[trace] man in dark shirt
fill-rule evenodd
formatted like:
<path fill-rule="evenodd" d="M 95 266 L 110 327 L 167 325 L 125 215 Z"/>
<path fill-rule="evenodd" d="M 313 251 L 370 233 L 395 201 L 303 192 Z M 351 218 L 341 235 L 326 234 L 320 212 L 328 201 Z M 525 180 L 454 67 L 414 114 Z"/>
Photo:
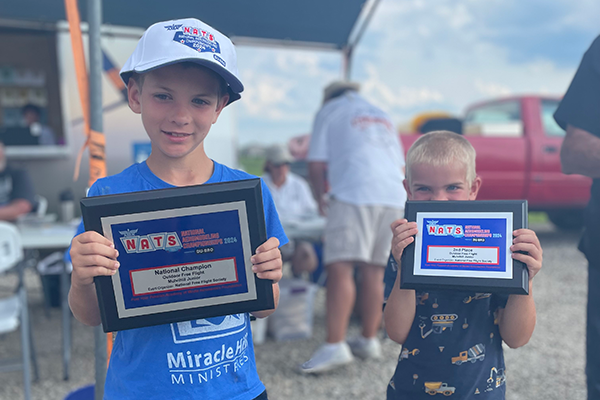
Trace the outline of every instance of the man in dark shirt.
<path fill-rule="evenodd" d="M 600 400 L 600 233 L 598 229 L 600 225 L 600 35 L 594 41 L 585 54 L 568 90 L 554 116 L 557 123 L 567 131 L 561 150 L 562 171 L 567 174 L 580 174 L 593 178 L 593 185 L 591 191 L 591 198 L 586 209 L 585 228 L 579 247 L 586 257 L 589 264 L 587 320 L 587 360 L 586 369 L 589 400 Z"/>
<path fill-rule="evenodd" d="M 7 165 L 4 144 L 0 141 L 0 220 L 5 221 L 15 221 L 19 216 L 31 212 L 35 203 L 35 193 L 29 176 L 26 171 L 12 168 Z"/>

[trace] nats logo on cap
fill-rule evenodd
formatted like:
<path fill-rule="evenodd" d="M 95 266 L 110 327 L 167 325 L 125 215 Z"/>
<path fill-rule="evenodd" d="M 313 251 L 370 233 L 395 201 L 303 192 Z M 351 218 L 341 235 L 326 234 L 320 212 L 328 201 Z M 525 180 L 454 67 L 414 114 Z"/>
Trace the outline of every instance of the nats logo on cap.
<path fill-rule="evenodd" d="M 213 34 L 205 30 L 202 30 L 194 27 L 184 26 L 181 30 L 176 32 L 173 40 L 189 47 L 199 52 L 205 52 L 220 53 L 220 46 Z"/>

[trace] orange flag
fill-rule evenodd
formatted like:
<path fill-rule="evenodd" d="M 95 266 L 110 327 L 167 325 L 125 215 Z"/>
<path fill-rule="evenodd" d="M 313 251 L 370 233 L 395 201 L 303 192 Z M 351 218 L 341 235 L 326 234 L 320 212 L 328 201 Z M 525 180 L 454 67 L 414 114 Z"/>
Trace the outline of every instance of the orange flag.
<path fill-rule="evenodd" d="M 65 7 L 69 26 L 77 80 L 81 103 L 84 121 L 84 133 L 87 139 L 78 154 L 74 174 L 74 180 L 78 179 L 82 155 L 86 147 L 89 147 L 90 174 L 89 179 L 88 186 L 90 186 L 99 178 L 106 176 L 105 145 L 105 136 L 100 132 L 90 130 L 89 89 L 89 84 L 80 25 L 80 18 L 76 0 L 65 0 Z"/>

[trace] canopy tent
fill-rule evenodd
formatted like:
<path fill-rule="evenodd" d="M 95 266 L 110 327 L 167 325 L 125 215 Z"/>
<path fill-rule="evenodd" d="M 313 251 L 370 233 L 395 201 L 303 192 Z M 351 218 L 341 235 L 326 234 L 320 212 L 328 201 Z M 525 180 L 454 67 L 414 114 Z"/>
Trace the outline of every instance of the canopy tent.
<path fill-rule="evenodd" d="M 380 0 L 312 0 L 292 1 L 270 0 L 253 1 L 243 0 L 179 0 L 175 3 L 161 0 L 77 0 L 83 21 L 89 23 L 89 124 L 94 132 L 102 133 L 102 106 L 101 81 L 103 56 L 100 46 L 100 24 L 145 28 L 158 21 L 189 17 L 198 17 L 231 38 L 235 44 L 276 45 L 340 51 L 344 58 L 344 75 L 347 79 L 350 74 L 350 63 L 353 50 L 358 43 Z M 66 20 L 65 0 L 1 0 L 0 5 L 0 28 L 33 28 L 54 29 L 58 21 Z M 106 337 L 98 327 L 95 332 L 96 383 L 95 398 L 102 398 L 106 368 Z"/>
<path fill-rule="evenodd" d="M 297 46 L 320 47 L 341 50 L 352 46 L 355 38 L 352 34 L 368 21 L 369 9 L 375 9 L 373 0 L 311 0 L 295 1 L 263 0 L 259 1 L 233 0 L 208 1 L 204 0 L 179 0 L 175 3 L 158 0 L 102 0 L 102 24 L 145 28 L 158 21 L 188 17 L 192 16 L 201 19 L 222 32 L 231 38 L 241 41 L 248 39 Z M 0 3 L 0 24 L 5 20 L 50 23 L 65 19 L 65 6 L 63 0 L 5 0 Z M 88 0 L 78 0 L 82 21 L 88 21 Z"/>

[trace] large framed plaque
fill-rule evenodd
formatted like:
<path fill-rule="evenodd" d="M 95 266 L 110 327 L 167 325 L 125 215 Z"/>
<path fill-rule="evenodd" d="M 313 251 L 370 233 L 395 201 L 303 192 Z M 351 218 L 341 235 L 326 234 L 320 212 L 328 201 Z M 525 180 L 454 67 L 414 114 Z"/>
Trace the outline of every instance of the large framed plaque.
<path fill-rule="evenodd" d="M 483 292 L 492 292 L 512 294 L 528 294 L 529 290 L 527 265 L 512 258 L 510 248 L 513 238 L 512 232 L 516 229 L 528 227 L 528 213 L 526 200 L 504 201 L 407 201 L 405 214 L 408 221 L 416 221 L 418 230 L 415 240 L 404 251 L 401 262 L 401 278 L 400 287 L 404 289 L 416 289 L 443 290 L 448 289 Z"/>
<path fill-rule="evenodd" d="M 116 275 L 94 277 L 103 327 L 105 332 L 269 309 L 274 308 L 272 281 L 258 278 L 252 271 L 250 259 L 257 247 L 267 240 L 260 179 L 245 180 L 85 198 L 80 201 L 85 229 L 96 231 L 113 241 L 119 255 L 120 266 Z"/>

